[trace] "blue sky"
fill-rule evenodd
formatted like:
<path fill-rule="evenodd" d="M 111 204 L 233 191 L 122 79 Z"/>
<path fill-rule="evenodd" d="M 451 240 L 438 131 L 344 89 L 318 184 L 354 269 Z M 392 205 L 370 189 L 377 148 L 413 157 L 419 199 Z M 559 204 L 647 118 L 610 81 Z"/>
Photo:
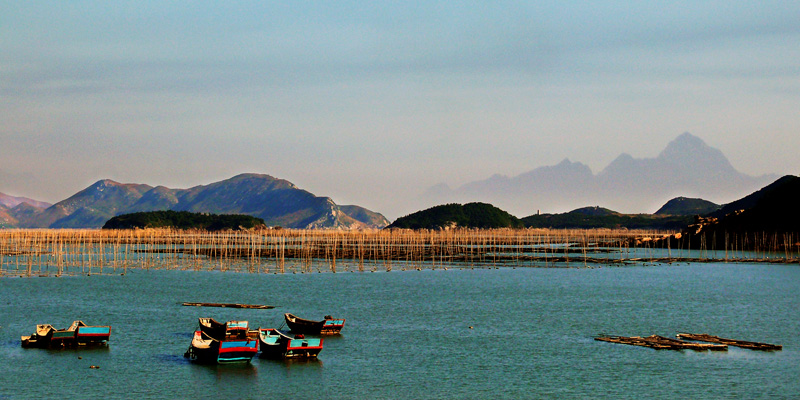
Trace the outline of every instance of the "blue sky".
<path fill-rule="evenodd" d="M 102 178 L 180 188 L 206 184 L 244 172 L 265 173 L 289 180 L 314 194 L 330 196 L 339 204 L 359 204 L 394 218 L 432 205 L 413 201 L 426 187 L 442 182 L 454 187 L 498 173 L 512 176 L 568 158 L 588 164 L 596 174 L 623 151 L 639 158 L 655 156 L 670 141 L 687 130 L 725 153 L 737 169 L 748 174 L 800 174 L 800 45 L 800 3 L 785 1 L 633 2 L 629 1 L 513 2 L 290 2 L 68 1 L 0 1 L 0 192 L 54 202 L 61 200 Z"/>

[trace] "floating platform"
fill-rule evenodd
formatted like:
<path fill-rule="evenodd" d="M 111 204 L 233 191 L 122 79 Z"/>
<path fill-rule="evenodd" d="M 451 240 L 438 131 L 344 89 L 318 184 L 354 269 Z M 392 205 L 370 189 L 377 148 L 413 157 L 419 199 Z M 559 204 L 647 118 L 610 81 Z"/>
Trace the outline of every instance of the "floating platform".
<path fill-rule="evenodd" d="M 737 347 L 755 350 L 770 351 L 782 350 L 782 345 L 778 345 L 766 343 L 739 340 L 722 338 L 718 336 L 711 335 L 703 333 L 703 334 L 680 333 L 676 336 L 681 339 L 714 343 L 718 343 Z"/>
<path fill-rule="evenodd" d="M 214 303 L 192 302 L 185 302 L 181 304 L 184 306 L 211 307 L 221 307 L 234 308 L 257 309 L 270 309 L 275 308 L 275 306 L 265 305 L 241 304 L 237 303 Z"/>
<path fill-rule="evenodd" d="M 639 346 L 651 348 L 659 350 L 679 350 L 688 349 L 696 351 L 726 351 L 729 347 L 724 344 L 705 344 L 688 342 L 656 335 L 645 337 L 635 336 L 631 337 L 619 336 L 597 337 L 594 340 L 623 344 Z"/>

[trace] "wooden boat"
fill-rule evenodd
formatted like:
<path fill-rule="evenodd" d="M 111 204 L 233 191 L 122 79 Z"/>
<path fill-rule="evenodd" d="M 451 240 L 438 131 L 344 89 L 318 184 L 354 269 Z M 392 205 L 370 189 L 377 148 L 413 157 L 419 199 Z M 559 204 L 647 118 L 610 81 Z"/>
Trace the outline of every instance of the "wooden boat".
<path fill-rule="evenodd" d="M 316 321 L 299 318 L 290 313 L 286 313 L 284 314 L 287 325 L 293 333 L 321 335 L 334 334 L 339 334 L 343 327 L 346 319 L 335 319 L 330 316 L 325 316 L 322 321 Z"/>
<path fill-rule="evenodd" d="M 258 340 L 247 338 L 240 339 L 218 340 L 206 337 L 204 333 L 200 330 L 195 330 L 191 344 L 184 356 L 194 361 L 201 363 L 214 363 L 218 364 L 239 363 L 247 363 L 258 353 Z"/>
<path fill-rule="evenodd" d="M 72 323 L 68 328 L 59 330 L 48 324 L 37 325 L 36 330 L 31 336 L 21 336 L 21 343 L 23 347 L 52 348 L 92 345 L 102 345 L 106 344 L 110 338 L 111 326 L 90 326 L 79 320 Z"/>
<path fill-rule="evenodd" d="M 229 321 L 225 323 L 218 322 L 212 318 L 199 318 L 199 325 L 200 329 L 205 336 L 217 340 L 222 340 L 246 338 L 248 333 L 248 321 Z"/>
<path fill-rule="evenodd" d="M 683 339 L 716 343 L 748 349 L 769 351 L 782 350 L 782 346 L 773 344 L 722 338 L 718 336 L 702 333 L 704 334 L 679 333 L 676 337 Z"/>
<path fill-rule="evenodd" d="M 263 328 L 258 330 L 259 345 L 261 353 L 260 357 L 281 359 L 282 358 L 316 358 L 323 348 L 323 338 L 305 338 L 302 333 L 292 337 L 276 329 L 268 328 Z"/>

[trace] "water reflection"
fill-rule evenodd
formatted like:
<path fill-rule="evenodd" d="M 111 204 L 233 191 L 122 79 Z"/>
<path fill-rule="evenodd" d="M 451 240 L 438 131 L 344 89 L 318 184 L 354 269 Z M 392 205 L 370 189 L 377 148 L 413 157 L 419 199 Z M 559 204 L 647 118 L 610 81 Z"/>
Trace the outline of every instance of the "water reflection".
<path fill-rule="evenodd" d="M 277 366 L 283 366 L 288 369 L 295 368 L 299 369 L 304 368 L 312 369 L 315 368 L 322 368 L 323 363 L 320 359 L 316 358 L 296 358 L 294 359 L 290 358 L 282 359 L 260 358 L 259 361 L 261 363 L 266 363 Z"/>
<path fill-rule="evenodd" d="M 219 364 L 206 364 L 189 362 L 192 375 L 198 378 L 204 378 L 210 376 L 214 376 L 217 380 L 234 378 L 239 379 L 252 379 L 257 377 L 258 373 L 258 369 L 251 363 Z"/>

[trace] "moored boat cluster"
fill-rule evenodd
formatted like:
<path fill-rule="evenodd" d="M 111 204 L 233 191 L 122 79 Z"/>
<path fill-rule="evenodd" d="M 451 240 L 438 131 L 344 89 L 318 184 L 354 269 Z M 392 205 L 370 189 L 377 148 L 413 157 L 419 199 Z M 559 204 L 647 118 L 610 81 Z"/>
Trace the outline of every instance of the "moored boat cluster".
<path fill-rule="evenodd" d="M 305 334 L 316 335 L 324 335 L 339 334 L 344 325 L 345 319 L 335 319 L 327 316 L 321 321 L 304 320 L 286 312 L 284 316 L 292 334 L 287 333 L 274 328 L 261 328 L 250 330 L 248 321 L 228 321 L 223 323 L 210 318 L 199 318 L 199 327 L 194 333 L 191 343 L 184 356 L 196 362 L 223 364 L 248 362 L 260 352 L 260 357 L 278 359 L 310 359 L 317 358 L 323 347 L 324 338 L 306 338 Z"/>
<path fill-rule="evenodd" d="M 321 336 L 339 334 L 345 323 L 345 319 L 337 319 L 327 316 L 320 321 L 308 320 L 286 313 L 284 317 L 291 333 L 272 328 L 250 329 L 248 321 L 235 321 L 219 322 L 212 318 L 199 318 L 199 328 L 193 332 L 191 344 L 183 356 L 195 362 L 221 364 L 250 362 L 259 352 L 261 358 L 284 359 L 316 359 L 323 348 L 324 339 L 320 337 L 308 338 L 304 335 Z M 64 329 L 57 329 L 49 324 L 38 324 L 33 334 L 21 337 L 21 347 L 48 348 L 66 348 L 78 346 L 107 345 L 110 338 L 111 326 L 90 326 L 79 320 Z"/>

